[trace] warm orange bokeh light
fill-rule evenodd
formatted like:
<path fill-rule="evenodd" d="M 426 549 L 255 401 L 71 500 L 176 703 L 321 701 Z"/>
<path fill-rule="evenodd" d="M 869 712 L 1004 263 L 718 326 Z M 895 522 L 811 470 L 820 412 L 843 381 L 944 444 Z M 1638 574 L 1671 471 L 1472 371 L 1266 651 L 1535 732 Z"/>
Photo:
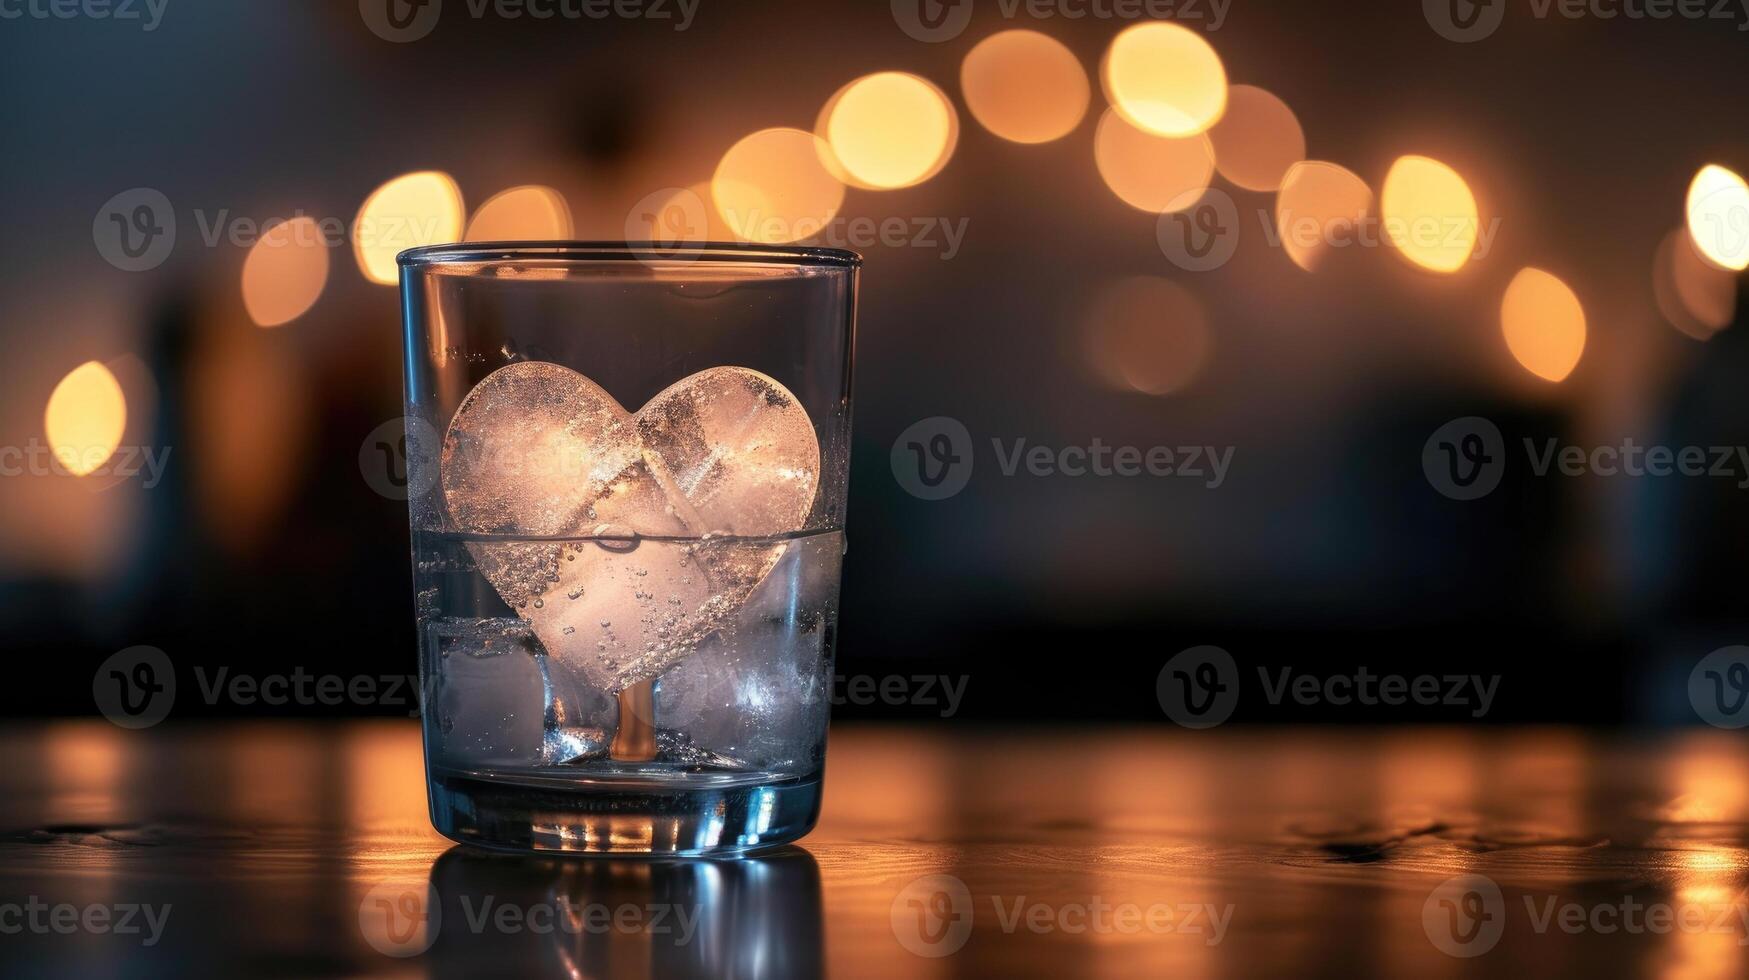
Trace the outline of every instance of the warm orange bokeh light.
<path fill-rule="evenodd" d="M 1654 257 L 1653 288 L 1656 304 L 1666 320 L 1680 331 L 1696 339 L 1707 340 L 1734 320 L 1736 313 L 1736 277 L 1732 272 L 1718 268 L 1699 254 L 1686 227 L 1672 231 L 1662 240 Z"/>
<path fill-rule="evenodd" d="M 1439 161 L 1411 154 L 1397 159 L 1387 175 L 1381 194 L 1381 216 L 1386 236 L 1402 255 L 1418 267 L 1441 273 L 1455 273 L 1469 261 L 1477 243 L 1480 220 L 1476 201 L 1466 182 L 1454 169 Z"/>
<path fill-rule="evenodd" d="M 296 320 L 315 304 L 324 290 L 330 271 L 329 250 L 318 222 L 311 217 L 301 216 L 273 226 L 263 233 L 246 257 L 241 274 L 241 289 L 246 310 L 253 322 L 262 327 L 274 327 Z"/>
<path fill-rule="evenodd" d="M 44 427 L 51 451 L 64 468 L 78 476 L 90 474 L 107 462 L 118 446 L 126 428 L 127 412 L 125 397 L 118 381 L 106 366 L 95 360 L 77 366 L 59 382 L 49 398 L 45 412 Z"/>
<path fill-rule="evenodd" d="M 956 147 L 959 129 L 957 115 L 948 97 L 930 81 L 908 73 L 888 71 L 862 77 L 839 89 L 821 112 L 816 133 L 831 150 L 821 161 L 842 181 L 866 189 L 893 189 L 912 186 L 931 178 L 944 167 Z"/>
<path fill-rule="evenodd" d="M 1506 291 L 1502 305 L 1501 322 L 1508 349 L 1524 368 L 1544 380 L 1559 382 L 1565 379 L 1578 364 L 1586 343 L 1586 322 L 1583 309 L 1576 295 L 1562 280 L 1540 269 L 1525 268 L 1514 278 Z"/>
<path fill-rule="evenodd" d="M 435 171 L 423 171 L 396 177 L 377 188 L 361 206 L 353 230 L 354 253 L 361 271 L 370 282 L 392 285 L 399 281 L 395 257 L 401 251 L 416 247 L 457 242 L 462 235 L 465 213 L 463 200 L 458 184 L 447 174 Z"/>
<path fill-rule="evenodd" d="M 1138 276 L 1107 284 L 1089 304 L 1080 326 L 1083 351 L 1091 370 L 1104 384 L 1117 390 L 1161 395 L 1183 390 L 1199 376 L 1207 361 L 1212 343 L 1204 309 L 1191 292 L 1167 279 L 1149 276 Z"/>
<path fill-rule="evenodd" d="M 296 358 L 287 355 L 290 338 L 284 331 L 236 330 L 228 323 L 209 324 L 190 357 L 187 394 L 189 455 L 201 459 L 194 487 L 200 514 L 221 545 L 246 551 L 277 525 L 297 491 L 312 412 L 309 402 L 312 385 L 300 372 Z"/>
<path fill-rule="evenodd" d="M 740 239 L 767 244 L 780 244 L 803 240 L 816 234 L 836 216 L 844 200 L 845 186 L 825 167 L 831 151 L 817 136 L 797 129 L 775 128 L 752 133 L 733 146 L 723 157 L 711 182 L 711 197 L 724 223 Z"/>
<path fill-rule="evenodd" d="M 1749 270 L 1749 186 L 1742 176 L 1722 166 L 1710 164 L 1700 170 L 1691 183 L 1686 200 L 1687 229 L 1694 245 L 1705 259 L 1721 268 L 1736 271 Z"/>
<path fill-rule="evenodd" d="M 1026 145 L 1056 140 L 1075 130 L 1085 115 L 1091 98 L 1091 87 L 1084 68 L 1068 48 L 1047 35 L 1031 30 L 1007 30 L 984 39 L 967 54 L 961 69 L 962 90 L 969 110 L 982 126 L 1001 138 Z"/>
<path fill-rule="evenodd" d="M 514 241 L 550 241 L 571 239 L 573 232 L 571 212 L 565 198 L 555 189 L 538 185 L 522 185 L 502 191 L 482 204 L 468 224 L 463 240 L 471 242 Z"/>
<path fill-rule="evenodd" d="M 1352 242 L 1358 228 L 1372 208 L 1372 192 L 1361 178 L 1337 164 L 1320 161 L 1306 161 L 1292 166 L 1283 179 L 1276 206 L 1276 220 L 1282 246 L 1294 263 L 1306 271 L 1314 271 L 1333 248 Z"/>
<path fill-rule="evenodd" d="M 1231 87 L 1226 115 L 1209 132 L 1220 173 L 1235 184 L 1248 190 L 1270 192 L 1278 190 L 1288 171 L 1305 158 L 1306 142 L 1302 127 L 1290 107 L 1272 93 L 1254 86 L 1238 85 Z"/>
<path fill-rule="evenodd" d="M 1180 25 L 1156 21 L 1128 27 L 1113 40 L 1102 65 L 1101 78 L 1109 102 L 1133 125 L 1159 136 L 1185 137 L 1201 133 L 1219 121 L 1227 106 L 1228 86 L 1225 69 L 1215 51 L 1202 36 Z"/>
<path fill-rule="evenodd" d="M 1125 204 L 1153 214 L 1183 210 L 1192 206 L 1211 182 L 1216 164 L 1213 151 L 1207 136 L 1199 135 L 1184 139 L 1163 137 L 1137 129 L 1113 110 L 1107 110 L 1100 122 L 1095 141 L 1096 162 L 1101 175 L 1108 186 Z"/>

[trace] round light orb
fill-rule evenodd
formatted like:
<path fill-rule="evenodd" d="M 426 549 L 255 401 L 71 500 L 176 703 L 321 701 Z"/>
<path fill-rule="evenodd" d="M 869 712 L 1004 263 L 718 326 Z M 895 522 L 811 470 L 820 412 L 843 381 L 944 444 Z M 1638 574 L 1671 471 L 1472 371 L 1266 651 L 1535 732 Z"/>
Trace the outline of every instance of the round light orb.
<path fill-rule="evenodd" d="M 1444 274 L 1455 273 L 1469 262 L 1477 242 L 1480 220 L 1476 201 L 1466 181 L 1450 166 L 1425 156 L 1407 155 L 1396 160 L 1387 175 L 1381 193 L 1381 217 L 1386 238 L 1409 261 L 1420 268 Z"/>
<path fill-rule="evenodd" d="M 1561 279 L 1541 269 L 1525 268 L 1519 272 L 1507 288 L 1502 304 L 1501 323 L 1508 349 L 1521 366 L 1534 375 L 1547 381 L 1561 382 L 1575 369 L 1583 353 L 1587 334 L 1585 314 L 1577 296 Z"/>
<path fill-rule="evenodd" d="M 1136 128 L 1113 109 L 1103 115 L 1094 140 L 1097 168 L 1108 187 L 1127 205 L 1152 214 L 1185 210 L 1195 204 L 1212 179 L 1217 161 L 1208 137 L 1201 134 L 1182 139 L 1159 136 Z"/>
<path fill-rule="evenodd" d="M 962 91 L 972 116 L 989 131 L 1003 139 L 1022 144 L 1036 144 L 1054 141 L 1072 132 L 1085 117 L 1091 98 L 1091 87 L 1085 70 L 1073 53 L 1059 41 L 1036 31 L 1015 29 L 999 32 L 978 43 L 965 57 L 961 71 Z"/>
<path fill-rule="evenodd" d="M 457 242 L 462 235 L 465 218 L 464 202 L 458 185 L 448 174 L 436 171 L 421 171 L 396 177 L 377 188 L 361 206 L 353 228 L 354 253 L 361 272 L 372 283 L 395 285 L 398 281 L 396 254 L 410 248 Z"/>
<path fill-rule="evenodd" d="M 1305 159 L 1306 141 L 1302 127 L 1290 107 L 1272 93 L 1254 86 L 1236 85 L 1231 87 L 1226 114 L 1209 132 L 1220 173 L 1233 183 L 1248 190 L 1263 192 L 1277 192 L 1291 167 Z"/>
<path fill-rule="evenodd" d="M 741 240 L 766 244 L 781 244 L 800 241 L 818 234 L 837 214 L 844 200 L 845 187 L 822 163 L 832 151 L 814 134 L 791 128 L 773 128 L 752 133 L 732 146 L 720 161 L 711 182 L 711 197 L 724 224 Z"/>
<path fill-rule="evenodd" d="M 1185 137 L 1204 132 L 1220 120 L 1227 106 L 1228 84 L 1225 69 L 1216 51 L 1202 36 L 1178 24 L 1155 21 L 1129 27 L 1115 38 L 1106 53 L 1100 72 L 1108 102 L 1136 127 L 1161 136 Z"/>
<path fill-rule="evenodd" d="M 944 92 L 927 80 L 909 73 L 888 71 L 862 77 L 841 88 L 822 110 L 816 132 L 830 151 L 821 161 L 843 181 L 863 189 L 888 190 L 914 186 L 934 176 L 947 164 L 957 144 L 959 129 L 957 114 Z"/>

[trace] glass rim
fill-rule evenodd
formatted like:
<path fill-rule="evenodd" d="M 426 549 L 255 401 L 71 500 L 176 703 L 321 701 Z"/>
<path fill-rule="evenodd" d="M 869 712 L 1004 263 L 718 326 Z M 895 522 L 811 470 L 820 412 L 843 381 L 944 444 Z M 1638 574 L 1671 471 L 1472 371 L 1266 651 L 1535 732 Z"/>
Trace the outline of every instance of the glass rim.
<path fill-rule="evenodd" d="M 571 262 L 604 261 L 698 263 L 758 263 L 800 267 L 860 269 L 864 258 L 855 251 L 827 247 L 762 245 L 757 243 L 705 242 L 670 245 L 649 241 L 517 241 L 452 243 L 418 247 L 397 253 L 396 262 L 402 269 L 526 260 Z"/>

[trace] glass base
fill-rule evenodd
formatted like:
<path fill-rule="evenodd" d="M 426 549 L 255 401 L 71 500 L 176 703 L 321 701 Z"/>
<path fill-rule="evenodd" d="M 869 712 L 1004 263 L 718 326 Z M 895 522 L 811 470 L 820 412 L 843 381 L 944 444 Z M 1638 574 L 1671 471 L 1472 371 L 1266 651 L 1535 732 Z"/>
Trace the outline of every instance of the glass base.
<path fill-rule="evenodd" d="M 430 772 L 430 812 L 435 829 L 456 842 L 502 850 L 631 856 L 731 856 L 793 843 L 812 829 L 820 812 L 821 774 L 798 777 L 759 773 L 687 773 L 630 767 L 624 770 L 555 775 L 527 773 L 434 771 Z"/>

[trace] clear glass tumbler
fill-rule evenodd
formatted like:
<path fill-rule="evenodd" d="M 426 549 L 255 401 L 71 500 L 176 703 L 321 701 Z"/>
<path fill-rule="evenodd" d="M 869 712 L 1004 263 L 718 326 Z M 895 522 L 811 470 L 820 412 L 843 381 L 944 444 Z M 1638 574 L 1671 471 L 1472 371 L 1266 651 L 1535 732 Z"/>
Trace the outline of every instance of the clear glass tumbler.
<path fill-rule="evenodd" d="M 635 244 L 487 243 L 415 249 L 399 256 L 405 332 L 408 478 L 430 812 L 436 829 L 456 841 L 509 849 L 671 855 L 735 853 L 789 842 L 808 832 L 818 815 L 832 674 L 850 443 L 852 353 L 859 257 L 840 250 L 723 245 L 673 248 Z"/>

